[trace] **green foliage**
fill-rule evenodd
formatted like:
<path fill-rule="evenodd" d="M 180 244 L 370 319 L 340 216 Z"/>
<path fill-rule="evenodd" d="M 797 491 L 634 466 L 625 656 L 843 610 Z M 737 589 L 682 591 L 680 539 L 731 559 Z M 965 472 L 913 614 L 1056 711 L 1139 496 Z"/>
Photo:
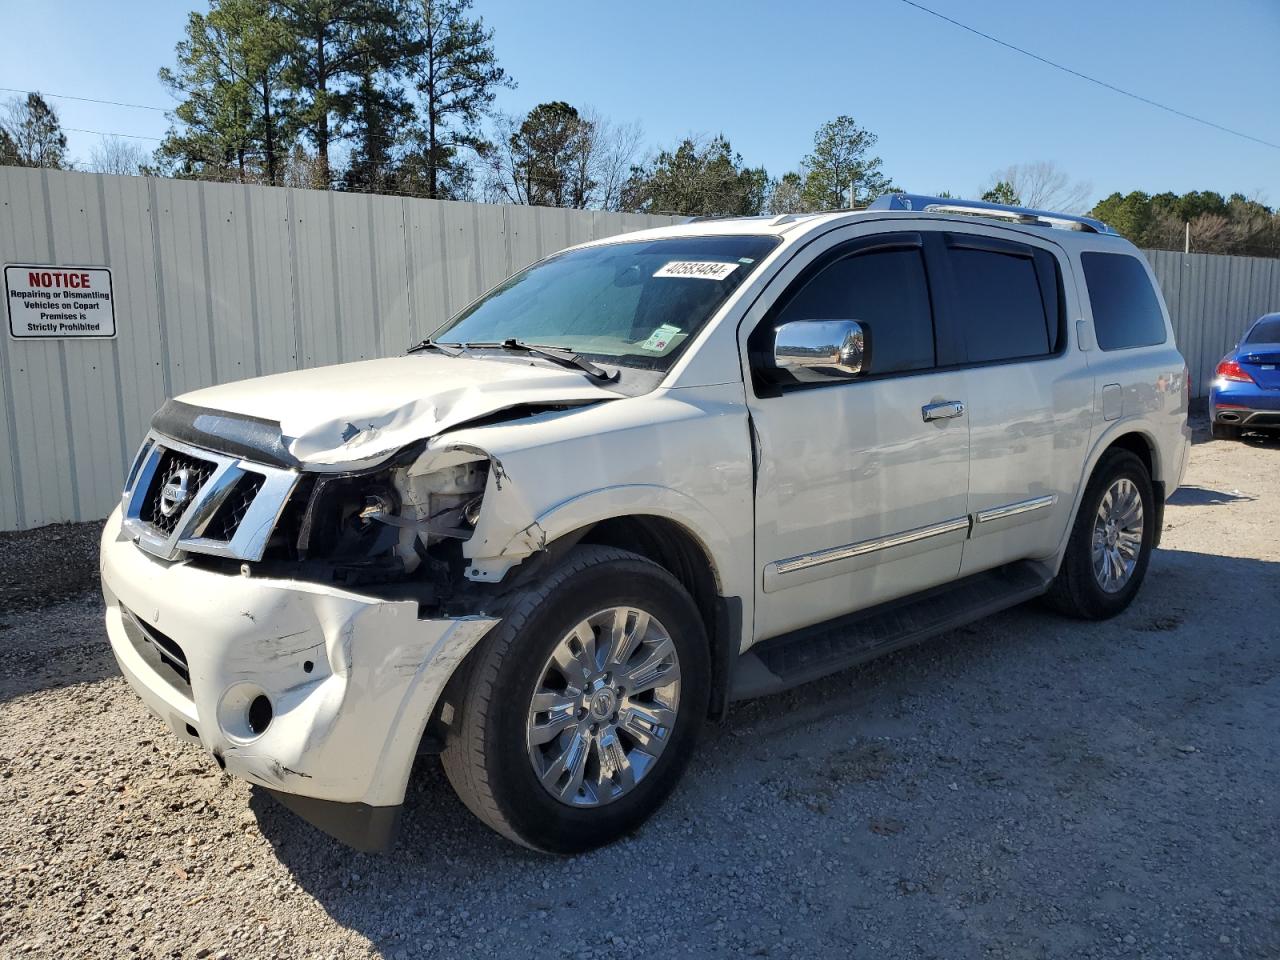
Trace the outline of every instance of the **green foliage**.
<path fill-rule="evenodd" d="M 0 120 L 0 165 L 61 169 L 66 163 L 66 137 L 56 113 L 38 92 L 33 92 L 24 97 L 9 101 Z"/>
<path fill-rule="evenodd" d="M 286 69 L 289 38 L 282 24 L 273 17 L 267 0 L 211 0 L 208 15 L 192 12 L 188 17 L 185 39 L 176 44 L 176 66 L 159 70 L 160 79 L 182 100 L 172 114 L 175 122 L 155 154 L 160 168 L 173 175 L 278 182 L 278 157 L 288 147 L 289 135 L 285 122 L 283 75 Z"/>
<path fill-rule="evenodd" d="M 393 191 L 398 185 L 397 152 L 407 139 L 414 112 L 403 85 L 411 59 L 417 53 L 417 44 L 410 29 L 408 8 L 400 3 L 382 3 L 368 7 L 369 15 L 355 27 L 356 61 L 353 70 L 355 80 L 345 100 L 354 148 L 343 178 L 344 189 Z"/>
<path fill-rule="evenodd" d="M 405 56 L 403 13 L 398 0 L 271 0 L 276 15 L 288 34 L 288 66 L 283 77 L 291 92 L 291 120 L 316 149 L 318 186 L 328 187 L 332 180 L 331 146 L 349 134 L 359 99 L 365 111 L 360 120 L 366 148 L 371 144 L 370 134 L 381 138 L 392 121 L 390 117 L 374 119 L 368 111 L 396 112 L 396 97 L 387 90 L 399 66 L 397 59 Z M 357 94 L 363 86 L 363 99 Z"/>
<path fill-rule="evenodd" d="M 1006 180 L 1000 180 L 982 194 L 981 200 L 988 202 L 1016 206 L 1022 205 L 1022 201 L 1011 183 Z"/>
<path fill-rule="evenodd" d="M 673 150 L 664 150 L 648 163 L 634 168 L 622 192 L 622 207 L 645 212 L 678 214 L 693 216 L 731 216 L 754 215 L 762 212 L 769 183 L 768 176 L 764 168 L 748 168 L 724 136 L 718 136 L 703 145 L 688 137 Z"/>
<path fill-rule="evenodd" d="M 506 161 L 503 182 L 504 191 L 513 202 L 554 207 L 584 207 L 595 185 L 585 158 L 591 143 L 592 125 L 582 118 L 577 109 L 562 100 L 537 105 L 506 139 Z"/>
<path fill-rule="evenodd" d="M 483 158 L 492 147 L 480 133 L 480 123 L 487 114 L 499 88 L 516 86 L 497 62 L 491 30 L 485 28 L 482 19 L 468 17 L 472 0 L 412 0 L 415 37 L 414 56 L 410 69 L 420 100 L 421 122 L 416 132 L 416 147 L 410 160 L 423 195 L 435 198 L 459 197 L 461 189 L 470 185 L 469 167 L 459 151 L 469 149 Z"/>
<path fill-rule="evenodd" d="M 805 209 L 815 211 L 847 208 L 850 204 L 850 191 L 854 206 L 863 206 L 878 197 L 895 189 L 890 180 L 881 173 L 881 158 L 868 154 L 878 140 L 874 134 L 858 126 L 850 116 L 842 115 L 821 126 L 815 135 L 813 150 L 804 160 L 805 171 L 802 198 Z"/>
<path fill-rule="evenodd" d="M 1187 242 L 1189 231 L 1191 251 L 1245 255 L 1280 256 L 1280 214 L 1259 202 L 1234 193 L 1229 199 L 1213 191 L 1194 191 L 1181 195 L 1171 192 L 1149 195 L 1139 190 L 1125 195 L 1114 193 L 1096 204 L 1089 214 L 1105 221 L 1140 247 L 1181 250 Z"/>

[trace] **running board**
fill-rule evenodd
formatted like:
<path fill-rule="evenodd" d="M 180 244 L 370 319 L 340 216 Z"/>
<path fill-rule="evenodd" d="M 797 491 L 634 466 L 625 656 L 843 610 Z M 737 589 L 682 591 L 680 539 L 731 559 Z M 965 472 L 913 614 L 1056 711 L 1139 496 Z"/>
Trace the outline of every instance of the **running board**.
<path fill-rule="evenodd" d="M 740 657 L 734 671 L 731 699 L 736 701 L 776 693 L 847 668 L 970 623 L 1045 594 L 1053 577 L 1044 565 L 1023 561 L 957 580 L 932 589 L 758 643 Z"/>

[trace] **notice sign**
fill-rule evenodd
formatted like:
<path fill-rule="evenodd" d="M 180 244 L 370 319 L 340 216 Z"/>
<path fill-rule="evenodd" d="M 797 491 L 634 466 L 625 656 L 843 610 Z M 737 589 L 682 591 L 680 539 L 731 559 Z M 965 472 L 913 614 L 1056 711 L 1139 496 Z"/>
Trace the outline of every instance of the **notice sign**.
<path fill-rule="evenodd" d="M 4 282 L 10 336 L 21 339 L 60 338 L 111 338 L 116 334 L 110 269 L 101 267 L 66 267 L 42 265 L 5 265 Z"/>

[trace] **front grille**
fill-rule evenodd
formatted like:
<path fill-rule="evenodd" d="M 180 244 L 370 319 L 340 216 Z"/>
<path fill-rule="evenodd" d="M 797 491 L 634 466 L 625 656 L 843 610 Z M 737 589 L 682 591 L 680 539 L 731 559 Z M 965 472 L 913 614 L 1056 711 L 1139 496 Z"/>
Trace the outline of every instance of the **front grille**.
<path fill-rule="evenodd" d="M 174 640 L 154 627 L 141 621 L 132 611 L 122 605 L 120 609 L 126 634 L 137 651 L 159 673 L 165 668 L 177 677 L 178 683 L 174 685 L 190 694 L 191 690 L 189 668 L 185 652 Z"/>
<path fill-rule="evenodd" d="M 265 482 L 265 476 L 258 473 L 246 472 L 236 483 L 206 527 L 202 535 L 206 539 L 227 542 L 231 540 L 258 493 Z"/>
<path fill-rule="evenodd" d="M 163 533 L 166 537 L 172 535 L 188 505 L 195 500 L 196 496 L 215 470 L 215 464 L 172 449 L 165 449 L 161 454 L 159 463 L 144 497 L 139 516 L 141 520 Z M 174 484 L 174 489 L 185 490 L 185 499 L 166 515 L 165 488 L 170 484 Z"/>

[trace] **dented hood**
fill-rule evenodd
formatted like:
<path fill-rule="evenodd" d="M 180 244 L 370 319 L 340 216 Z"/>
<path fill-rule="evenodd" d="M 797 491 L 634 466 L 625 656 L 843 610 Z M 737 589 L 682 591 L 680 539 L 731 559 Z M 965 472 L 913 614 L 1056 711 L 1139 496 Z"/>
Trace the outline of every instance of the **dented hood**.
<path fill-rule="evenodd" d="M 517 356 L 450 357 L 437 354 L 417 354 L 282 373 L 193 391 L 176 399 L 192 407 L 278 423 L 286 451 L 300 463 L 320 465 L 346 464 L 375 459 L 416 440 L 428 438 L 457 425 L 522 405 L 572 404 L 619 398 L 620 394 L 594 384 L 581 374 Z"/>

